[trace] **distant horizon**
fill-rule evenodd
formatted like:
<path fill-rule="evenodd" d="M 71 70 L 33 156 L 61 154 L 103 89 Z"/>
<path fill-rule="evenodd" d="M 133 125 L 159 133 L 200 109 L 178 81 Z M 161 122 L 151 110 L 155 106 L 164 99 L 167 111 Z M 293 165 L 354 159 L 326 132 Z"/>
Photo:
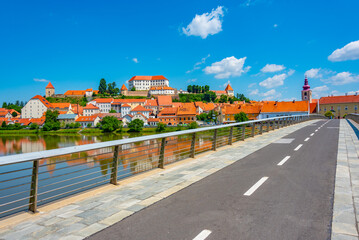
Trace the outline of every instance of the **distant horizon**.
<path fill-rule="evenodd" d="M 25 1 L 0 3 L 0 26 L 2 30 L 0 57 L 1 81 L 0 102 L 27 101 L 35 95 L 44 95 L 46 86 L 49 81 L 53 84 L 57 93 L 63 93 L 67 90 L 84 90 L 88 88 L 98 89 L 100 78 L 106 79 L 107 83 L 115 82 L 119 88 L 135 75 L 162 75 L 169 79 L 171 87 L 186 90 L 188 85 L 209 85 L 212 90 L 223 90 L 229 82 L 236 93 L 242 93 L 247 97 L 254 100 L 275 100 L 282 101 L 301 100 L 301 91 L 304 81 L 304 76 L 308 74 L 309 84 L 313 92 L 313 98 L 325 97 L 329 95 L 351 95 L 359 90 L 359 37 L 355 30 L 356 25 L 359 21 L 359 1 L 347 0 L 341 2 L 315 1 L 306 0 L 294 3 L 290 2 L 261 0 L 221 1 L 183 1 L 175 5 L 165 1 L 98 2 L 80 1 L 49 2 L 39 0 L 36 4 Z"/>

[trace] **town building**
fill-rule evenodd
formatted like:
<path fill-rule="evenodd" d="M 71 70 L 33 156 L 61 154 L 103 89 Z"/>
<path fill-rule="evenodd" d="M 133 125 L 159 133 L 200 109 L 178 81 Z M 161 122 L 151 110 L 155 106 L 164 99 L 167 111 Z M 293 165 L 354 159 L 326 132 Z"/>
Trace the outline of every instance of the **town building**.
<path fill-rule="evenodd" d="M 67 112 L 72 110 L 72 107 L 70 103 L 51 103 L 51 108 L 49 109 L 53 111 L 55 110 L 59 112 L 61 114 L 66 114 Z"/>
<path fill-rule="evenodd" d="M 258 115 L 258 119 L 272 118 L 275 117 L 286 116 L 301 115 L 310 113 L 310 106 L 309 101 L 297 101 L 293 100 L 293 101 L 286 102 L 270 101 L 264 101 L 262 107 L 260 114 Z"/>
<path fill-rule="evenodd" d="M 305 76 L 305 79 L 303 89 L 301 92 L 302 97 L 302 101 L 309 101 L 309 103 L 312 103 L 312 90 L 311 90 L 309 85 L 308 82 L 307 76 Z"/>
<path fill-rule="evenodd" d="M 224 123 L 224 124 L 228 123 L 232 123 L 236 122 L 235 117 L 235 115 L 240 113 L 241 111 L 239 105 L 224 105 L 224 106 L 220 108 L 220 110 L 219 114 L 217 118 L 220 123 Z"/>
<path fill-rule="evenodd" d="M 159 112 L 158 116 L 159 122 L 163 123 L 169 126 L 175 126 L 178 124 L 177 117 L 177 108 L 175 107 L 165 107 L 167 108 L 163 108 L 163 110 Z"/>
<path fill-rule="evenodd" d="M 45 89 L 45 94 L 46 98 L 49 97 L 53 97 L 55 94 L 55 89 L 53 85 L 52 86 L 51 82 L 49 82 Z"/>
<path fill-rule="evenodd" d="M 232 87 L 231 87 L 229 83 L 228 84 L 224 91 L 222 90 L 209 90 L 215 93 L 218 99 L 219 98 L 220 98 L 221 95 L 225 95 L 229 97 L 233 97 L 234 95 L 234 91 Z"/>
<path fill-rule="evenodd" d="M 195 105 L 197 114 L 208 113 L 211 111 L 212 111 L 216 108 L 215 107 L 214 103 L 209 103 L 199 102 L 195 102 Z"/>
<path fill-rule="evenodd" d="M 81 127 L 94 127 L 99 123 L 100 119 L 98 115 L 94 115 L 90 116 L 81 116 L 79 117 L 74 121 L 81 124 Z"/>
<path fill-rule="evenodd" d="M 87 106 L 83 108 L 83 116 L 89 116 L 96 115 L 100 113 L 100 109 L 96 106 L 95 106 L 92 104 L 88 104 Z"/>
<path fill-rule="evenodd" d="M 159 119 L 157 118 L 148 118 L 147 121 L 149 126 L 157 126 L 159 122 Z"/>
<path fill-rule="evenodd" d="M 149 95 L 153 96 L 154 95 L 175 95 L 176 90 L 174 88 L 165 86 L 155 86 L 151 87 L 149 91 Z"/>
<path fill-rule="evenodd" d="M 103 113 L 109 113 L 112 108 L 111 105 L 114 100 L 113 98 L 98 98 L 89 102 L 88 104 L 91 104 L 99 108 L 100 112 Z"/>
<path fill-rule="evenodd" d="M 169 80 L 163 76 L 161 75 L 157 75 L 159 76 L 133 76 L 129 81 L 129 87 L 130 91 L 133 87 L 137 90 L 150 90 L 151 87 L 156 86 L 164 86 L 169 87 Z"/>
<path fill-rule="evenodd" d="M 63 125 L 74 123 L 78 117 L 78 115 L 76 114 L 60 114 L 57 119 L 59 120 L 61 126 L 65 126 Z"/>
<path fill-rule="evenodd" d="M 152 110 L 153 114 L 157 115 L 158 113 L 158 103 L 156 99 L 148 99 L 146 102 L 145 106 L 143 106 L 147 109 L 148 109 Z"/>
<path fill-rule="evenodd" d="M 194 103 L 182 103 L 182 106 L 178 108 L 177 109 L 177 120 L 178 124 L 182 125 L 183 124 L 189 124 L 192 122 L 196 121 L 196 108 Z"/>
<path fill-rule="evenodd" d="M 159 111 L 161 111 L 165 108 L 169 108 L 173 107 L 172 98 L 171 96 L 157 96 L 157 99 Z"/>
<path fill-rule="evenodd" d="M 64 96 L 69 97 L 93 97 L 94 94 L 98 95 L 97 94 L 100 92 L 97 90 L 93 90 L 91 87 L 90 89 L 82 90 L 69 90 L 64 93 Z"/>
<path fill-rule="evenodd" d="M 144 106 L 145 106 L 147 100 L 145 99 L 114 99 L 111 104 L 111 108 L 117 112 L 122 112 L 121 107 L 125 104 L 129 105 L 131 109 L 132 109 L 139 105 Z"/>
<path fill-rule="evenodd" d="M 256 120 L 261 111 L 262 107 L 262 104 L 260 103 L 245 103 L 240 105 L 240 111 L 245 113 L 247 116 L 249 120 Z"/>
<path fill-rule="evenodd" d="M 128 90 L 126 86 L 124 85 L 126 84 L 123 84 L 120 90 L 120 94 L 125 95 L 127 95 Z"/>
<path fill-rule="evenodd" d="M 45 98 L 39 95 L 36 95 L 28 101 L 21 111 L 21 118 L 41 118 L 43 115 L 48 109 L 52 108 L 52 104 L 48 102 Z"/>
<path fill-rule="evenodd" d="M 149 116 L 152 111 L 153 110 L 147 109 L 144 107 L 140 105 L 139 105 L 137 106 L 130 111 L 130 114 L 134 116 L 136 113 L 140 113 L 144 115 L 147 118 L 149 118 Z"/>
<path fill-rule="evenodd" d="M 8 110 L 10 109 L 0 108 L 0 118 L 11 118 L 13 117 L 10 111 Z"/>
<path fill-rule="evenodd" d="M 334 112 L 333 113 L 335 118 L 342 118 L 347 114 L 354 113 L 358 113 L 359 101 L 359 95 L 356 94 L 354 95 L 337 96 L 321 97 L 319 100 L 319 113 L 323 115 L 328 111 Z"/>

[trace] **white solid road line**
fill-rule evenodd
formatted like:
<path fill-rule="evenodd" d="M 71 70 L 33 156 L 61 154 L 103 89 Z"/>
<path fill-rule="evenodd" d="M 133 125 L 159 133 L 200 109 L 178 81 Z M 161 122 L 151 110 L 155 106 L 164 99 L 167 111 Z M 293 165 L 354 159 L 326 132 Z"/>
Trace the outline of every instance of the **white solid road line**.
<path fill-rule="evenodd" d="M 259 181 L 252 186 L 248 191 L 244 193 L 245 196 L 249 196 L 255 192 L 268 178 L 269 177 L 262 177 Z"/>
<path fill-rule="evenodd" d="M 290 157 L 291 156 L 287 156 L 276 165 L 281 166 L 282 166 Z"/>
<path fill-rule="evenodd" d="M 309 137 L 304 140 L 304 141 L 308 141 L 310 138 Z"/>
<path fill-rule="evenodd" d="M 315 134 L 313 133 L 311 134 L 309 135 L 312 136 Z"/>
<path fill-rule="evenodd" d="M 294 150 L 295 151 L 299 150 L 303 145 L 304 144 L 301 144 L 297 146 Z"/>
<path fill-rule="evenodd" d="M 205 230 L 207 229 L 204 230 L 196 236 L 193 240 L 203 240 L 207 238 L 211 233 L 211 231 L 209 230 Z"/>

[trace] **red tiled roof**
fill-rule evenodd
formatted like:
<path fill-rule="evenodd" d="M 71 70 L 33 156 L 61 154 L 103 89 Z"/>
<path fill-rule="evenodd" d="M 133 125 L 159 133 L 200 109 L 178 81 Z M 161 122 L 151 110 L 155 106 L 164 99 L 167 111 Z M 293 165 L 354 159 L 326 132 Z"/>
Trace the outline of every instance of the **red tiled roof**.
<path fill-rule="evenodd" d="M 40 117 L 42 118 L 33 118 L 29 120 L 31 123 L 36 123 L 36 124 L 41 126 L 42 125 L 43 125 L 45 121 L 45 117 Z"/>
<path fill-rule="evenodd" d="M 232 87 L 231 88 L 230 84 L 228 84 L 225 90 L 226 91 L 230 90 L 228 91 L 234 91 Z"/>
<path fill-rule="evenodd" d="M 112 105 L 118 105 L 126 103 L 142 103 L 146 102 L 146 99 L 114 99 L 112 103 Z"/>
<path fill-rule="evenodd" d="M 263 106 L 261 112 L 304 112 L 308 111 L 308 102 L 306 101 L 282 102 L 266 101 L 268 102 L 263 102 Z"/>
<path fill-rule="evenodd" d="M 327 104 L 344 103 L 348 103 L 359 102 L 359 95 L 355 96 L 356 95 L 349 95 L 347 96 L 338 96 L 322 97 L 319 99 L 319 103 L 322 104 Z"/>
<path fill-rule="evenodd" d="M 87 106 L 82 109 L 100 109 L 92 104 L 88 104 Z"/>
<path fill-rule="evenodd" d="M 146 119 L 148 118 L 145 116 L 140 112 L 136 112 L 136 113 L 132 115 L 140 115 L 144 117 Z"/>
<path fill-rule="evenodd" d="M 310 103 L 310 113 L 312 114 L 313 113 L 317 113 L 317 103 Z"/>
<path fill-rule="evenodd" d="M 110 103 L 115 99 L 111 98 L 98 98 L 93 100 L 96 101 L 98 103 Z"/>
<path fill-rule="evenodd" d="M 124 85 L 126 84 L 123 84 L 120 90 L 124 91 L 122 90 L 128 90 L 126 86 Z"/>
<path fill-rule="evenodd" d="M 172 105 L 172 97 L 170 96 L 159 96 L 157 97 L 158 103 L 158 105 L 161 106 L 167 106 Z"/>
<path fill-rule="evenodd" d="M 39 95 L 34 96 L 32 99 L 38 99 L 48 108 L 52 108 L 52 104 L 48 102 L 45 98 Z"/>
<path fill-rule="evenodd" d="M 99 116 L 97 115 L 94 115 L 90 116 L 81 116 L 79 117 L 74 121 L 79 122 L 92 122 Z"/>
<path fill-rule="evenodd" d="M 152 110 L 144 108 L 143 106 L 139 105 L 137 106 L 133 109 L 132 108 L 131 112 L 148 112 L 152 111 Z"/>
<path fill-rule="evenodd" d="M 146 101 L 146 105 L 144 106 L 158 106 L 157 100 L 153 99 L 149 99 Z"/>
<path fill-rule="evenodd" d="M 170 107 L 168 108 L 164 108 L 159 114 L 159 116 L 173 115 L 175 116 L 177 112 L 177 108 L 176 107 L 172 108 L 174 107 Z"/>
<path fill-rule="evenodd" d="M 213 90 L 209 90 L 216 93 L 217 94 L 227 94 L 227 92 L 226 91 L 218 90 L 220 91 Z"/>
<path fill-rule="evenodd" d="M 229 114 L 231 115 L 240 113 L 242 111 L 239 108 L 239 106 L 233 105 L 226 105 L 228 106 L 224 106 L 222 112 L 224 114 Z"/>
<path fill-rule="evenodd" d="M 196 107 L 200 107 L 203 111 L 210 111 L 214 109 L 215 107 L 214 103 L 207 103 L 199 102 L 195 102 Z"/>
<path fill-rule="evenodd" d="M 174 88 L 165 86 L 153 86 L 155 87 L 151 87 L 150 90 L 174 90 Z"/>
<path fill-rule="evenodd" d="M 52 103 L 51 106 L 52 104 L 52 108 L 60 108 L 58 109 L 70 108 L 71 104 L 72 103 Z"/>
<path fill-rule="evenodd" d="M 241 105 L 240 106 L 240 110 L 245 113 L 248 114 L 248 113 L 253 114 L 258 114 L 260 113 L 262 108 L 262 104 L 252 103 L 254 104 L 250 103 L 251 104 L 246 103 Z"/>
<path fill-rule="evenodd" d="M 27 125 L 31 124 L 31 123 L 30 119 L 25 119 L 27 118 L 21 119 L 17 118 L 13 118 L 12 121 L 16 122 L 14 123 L 19 123 L 24 126 L 28 126 Z"/>
<path fill-rule="evenodd" d="M 132 107 L 128 104 L 122 104 L 121 107 Z"/>
<path fill-rule="evenodd" d="M 129 81 L 129 82 L 135 80 L 167 80 L 167 78 L 166 78 L 162 75 L 158 75 L 156 76 L 133 76 Z"/>
<path fill-rule="evenodd" d="M 157 118 L 148 118 L 147 121 L 150 122 L 159 122 L 159 119 Z"/>
<path fill-rule="evenodd" d="M 46 87 L 46 89 L 49 88 L 54 89 L 54 87 L 51 83 L 50 81 Z"/>

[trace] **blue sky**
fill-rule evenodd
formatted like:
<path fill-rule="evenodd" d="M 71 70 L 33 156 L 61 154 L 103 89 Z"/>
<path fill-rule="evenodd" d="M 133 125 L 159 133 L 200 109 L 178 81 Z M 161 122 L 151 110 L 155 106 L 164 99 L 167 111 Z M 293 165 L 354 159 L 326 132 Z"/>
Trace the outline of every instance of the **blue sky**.
<path fill-rule="evenodd" d="M 180 89 L 185 88 L 188 84 L 209 85 L 215 90 L 222 90 L 229 81 L 236 92 L 244 94 L 255 100 L 268 99 L 282 100 L 299 99 L 305 72 L 316 97 L 349 93 L 359 90 L 359 13 L 359 1 L 318 1 L 308 0 L 298 1 L 270 0 L 215 1 L 205 0 L 200 1 L 76 1 L 2 1 L 0 5 L 0 67 L 1 77 L 0 102 L 6 101 L 27 100 L 37 94 L 43 95 L 47 81 L 51 81 L 56 89 L 56 93 L 64 93 L 67 89 L 77 90 L 91 88 L 97 89 L 100 78 L 104 78 L 109 82 L 115 81 L 119 87 L 134 75 L 163 75 L 170 80 L 170 86 Z"/>

